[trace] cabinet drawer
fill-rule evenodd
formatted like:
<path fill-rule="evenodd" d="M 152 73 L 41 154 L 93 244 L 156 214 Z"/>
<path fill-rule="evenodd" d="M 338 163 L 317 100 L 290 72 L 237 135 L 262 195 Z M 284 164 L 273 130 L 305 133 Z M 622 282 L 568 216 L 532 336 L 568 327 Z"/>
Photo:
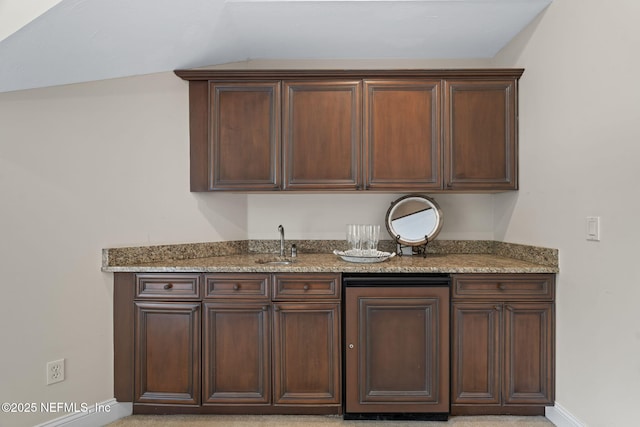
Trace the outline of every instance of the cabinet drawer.
<path fill-rule="evenodd" d="M 230 298 L 265 299 L 269 298 L 269 274 L 225 274 L 215 274 L 205 275 L 206 291 L 206 298 Z"/>
<path fill-rule="evenodd" d="M 176 299 L 185 300 L 196 300 L 201 298 L 200 274 L 161 274 L 136 274 L 136 293 L 135 298 L 140 299 L 168 299 L 172 300 Z"/>
<path fill-rule="evenodd" d="M 274 300 L 324 299 L 340 299 L 341 280 L 339 274 L 278 274 L 274 276 L 273 289 Z"/>
<path fill-rule="evenodd" d="M 531 299 L 540 300 L 553 300 L 555 292 L 555 283 L 553 274 L 472 274 L 464 275 L 454 275 L 452 282 L 452 297 L 457 298 L 512 300 L 527 300 Z"/>

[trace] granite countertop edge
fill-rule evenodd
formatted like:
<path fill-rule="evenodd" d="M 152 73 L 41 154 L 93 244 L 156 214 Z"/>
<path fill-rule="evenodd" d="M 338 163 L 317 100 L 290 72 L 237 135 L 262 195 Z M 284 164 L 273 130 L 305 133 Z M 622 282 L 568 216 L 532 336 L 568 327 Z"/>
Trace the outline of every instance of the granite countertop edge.
<path fill-rule="evenodd" d="M 344 261 L 332 253 L 332 248 L 342 250 L 343 241 L 316 240 L 312 241 L 287 241 L 289 251 L 291 243 L 296 243 L 299 255 L 291 265 L 258 264 L 259 260 L 266 258 L 277 258 L 277 241 L 241 241 L 149 246 L 103 249 L 102 272 L 158 273 L 200 272 L 205 273 L 359 273 L 558 273 L 558 251 L 554 249 L 496 241 L 435 241 L 431 243 L 426 256 L 396 256 L 380 263 L 353 263 Z M 394 251 L 393 242 L 382 242 L 380 250 Z"/>

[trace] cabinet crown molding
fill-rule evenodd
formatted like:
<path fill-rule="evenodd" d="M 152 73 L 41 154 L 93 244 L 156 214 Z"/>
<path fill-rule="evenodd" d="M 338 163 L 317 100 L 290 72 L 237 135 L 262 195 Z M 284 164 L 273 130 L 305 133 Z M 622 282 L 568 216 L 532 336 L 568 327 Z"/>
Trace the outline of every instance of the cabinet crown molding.
<path fill-rule="evenodd" d="M 304 78 L 359 78 L 363 79 L 372 78 L 396 78 L 400 77 L 415 78 L 430 78 L 457 79 L 472 78 L 476 80 L 483 78 L 502 78 L 507 77 L 520 78 L 525 69 L 520 68 L 489 68 L 479 69 L 475 68 L 455 69 L 388 69 L 384 70 L 354 69 L 349 70 L 329 69 L 310 70 L 304 69 L 273 69 L 239 70 L 217 69 L 180 69 L 173 71 L 176 75 L 187 81 L 233 78 L 258 78 L 281 79 Z"/>

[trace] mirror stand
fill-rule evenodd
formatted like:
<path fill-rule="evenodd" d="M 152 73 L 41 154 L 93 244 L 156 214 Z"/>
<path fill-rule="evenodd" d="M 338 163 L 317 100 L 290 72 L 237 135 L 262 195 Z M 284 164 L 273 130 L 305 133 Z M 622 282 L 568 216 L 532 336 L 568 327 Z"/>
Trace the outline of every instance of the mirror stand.
<path fill-rule="evenodd" d="M 403 248 L 412 248 L 412 255 L 422 255 L 425 259 L 427 255 L 427 245 L 429 241 L 427 236 L 425 236 L 425 240 L 423 244 L 417 245 L 404 245 L 400 242 L 402 241 L 400 234 L 394 237 L 395 241 L 397 250 L 396 249 L 396 254 L 401 257 L 403 254 Z"/>

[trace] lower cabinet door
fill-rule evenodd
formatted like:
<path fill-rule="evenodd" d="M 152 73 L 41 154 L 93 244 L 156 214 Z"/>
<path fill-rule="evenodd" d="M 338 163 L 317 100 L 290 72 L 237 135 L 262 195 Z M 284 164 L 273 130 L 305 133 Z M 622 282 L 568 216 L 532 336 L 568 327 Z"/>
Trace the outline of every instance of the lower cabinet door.
<path fill-rule="evenodd" d="M 554 303 L 506 303 L 504 307 L 505 339 L 505 357 L 504 404 L 552 404 L 554 400 L 554 374 L 553 370 L 554 350 Z"/>
<path fill-rule="evenodd" d="M 204 303 L 203 342 L 203 404 L 236 404 L 267 405 L 271 404 L 270 313 L 270 304 L 266 302 L 238 303 L 231 302 Z"/>
<path fill-rule="evenodd" d="M 452 317 L 452 405 L 476 405 L 480 406 L 495 405 L 548 405 L 554 402 L 554 374 L 553 370 L 554 350 L 554 303 L 516 302 L 512 303 L 496 302 L 454 302 Z"/>
<path fill-rule="evenodd" d="M 309 404 L 336 405 L 340 404 L 341 389 L 340 348 L 340 303 L 274 303 L 273 353 L 274 357 L 274 405 Z"/>
<path fill-rule="evenodd" d="M 199 302 L 193 303 L 158 302 L 151 303 L 135 302 L 135 390 L 134 403 L 174 404 L 200 405 L 200 340 L 201 306 Z"/>
<path fill-rule="evenodd" d="M 345 348 L 346 413 L 395 413 L 402 412 L 425 413 L 449 413 L 449 288 L 427 287 L 348 287 L 345 292 Z"/>
<path fill-rule="evenodd" d="M 452 369 L 451 378 L 452 404 L 472 404 L 499 405 L 501 401 L 501 373 L 500 369 L 501 355 L 501 318 L 502 304 L 488 303 L 453 303 L 452 308 Z"/>

